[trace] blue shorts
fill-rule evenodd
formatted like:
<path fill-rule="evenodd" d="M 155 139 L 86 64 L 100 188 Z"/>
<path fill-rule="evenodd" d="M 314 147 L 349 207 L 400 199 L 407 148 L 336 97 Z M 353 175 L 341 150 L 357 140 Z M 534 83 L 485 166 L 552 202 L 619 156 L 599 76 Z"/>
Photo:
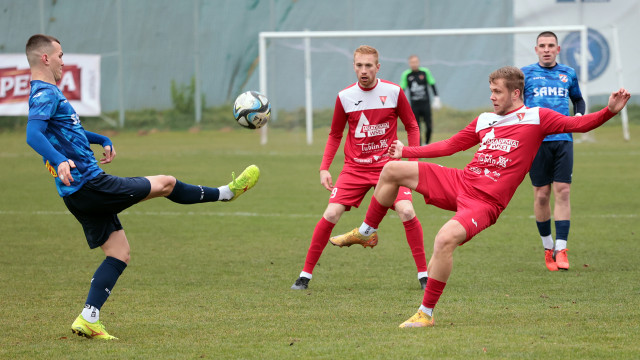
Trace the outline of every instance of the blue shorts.
<path fill-rule="evenodd" d="M 554 182 L 571 183 L 572 179 L 573 159 L 573 141 L 544 141 L 541 145 L 530 169 L 529 175 L 533 186 L 540 187 L 548 185 Z"/>
<path fill-rule="evenodd" d="M 123 229 L 123 228 L 116 214 L 139 202 L 148 196 L 151 190 L 151 185 L 148 179 L 141 177 L 119 177 L 103 173 L 86 182 L 78 191 L 63 198 L 65 204 L 70 211 L 82 225 L 88 244 L 91 249 L 101 246 L 106 242 L 112 232 Z"/>

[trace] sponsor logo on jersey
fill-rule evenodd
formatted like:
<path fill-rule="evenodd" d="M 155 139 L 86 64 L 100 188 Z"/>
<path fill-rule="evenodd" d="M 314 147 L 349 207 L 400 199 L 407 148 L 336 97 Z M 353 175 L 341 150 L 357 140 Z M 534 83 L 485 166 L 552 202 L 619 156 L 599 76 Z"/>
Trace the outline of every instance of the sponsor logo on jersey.
<path fill-rule="evenodd" d="M 487 140 L 485 144 L 486 148 L 490 150 L 498 150 L 506 152 L 510 152 L 512 149 L 516 149 L 519 145 L 519 141 L 510 139 L 498 138 L 492 138 Z"/>
<path fill-rule="evenodd" d="M 57 173 L 53 166 L 52 166 L 48 160 L 47 160 L 45 164 L 45 165 L 47 169 L 53 177 L 57 177 Z"/>
<path fill-rule="evenodd" d="M 482 143 L 478 151 L 485 150 L 485 149 L 492 150 L 501 150 L 499 151 L 509 152 L 513 149 L 517 148 L 519 144 L 519 141 L 510 139 L 498 138 L 495 137 L 495 128 L 492 128 L 492 130 L 486 133 L 482 140 Z"/>
<path fill-rule="evenodd" d="M 363 153 L 376 152 L 374 151 L 384 150 L 388 148 L 387 140 L 383 139 L 378 142 L 366 143 L 356 144 L 356 145 L 361 147 L 361 152 Z"/>
<path fill-rule="evenodd" d="M 363 159 L 357 158 L 353 158 L 353 161 L 360 164 L 372 164 L 373 162 L 372 158 Z"/>
<path fill-rule="evenodd" d="M 477 161 L 481 164 L 487 165 L 491 165 L 499 167 L 506 168 L 512 160 L 508 158 L 501 156 L 500 155 L 497 159 L 491 154 L 482 153 L 478 153 Z"/>
<path fill-rule="evenodd" d="M 502 175 L 496 171 L 490 171 L 490 170 L 485 168 L 484 171 L 484 175 L 489 178 L 495 182 L 497 182 L 499 177 Z"/>
<path fill-rule="evenodd" d="M 379 96 L 380 99 L 383 106 L 384 106 L 387 99 L 387 96 Z"/>
<path fill-rule="evenodd" d="M 367 136 L 376 136 L 383 135 L 387 132 L 385 131 L 390 128 L 389 122 L 384 122 L 386 123 L 371 125 L 363 125 L 362 128 L 362 132 L 363 132 L 367 134 Z"/>
<path fill-rule="evenodd" d="M 559 78 L 563 83 L 567 83 L 568 82 L 568 78 L 566 74 L 559 74 Z"/>
<path fill-rule="evenodd" d="M 362 101 L 363 100 L 360 100 L 355 103 L 354 104 L 355 106 L 359 105 Z"/>
<path fill-rule="evenodd" d="M 534 97 L 551 96 L 555 96 L 564 97 L 568 96 L 568 89 L 567 89 L 560 87 L 542 87 L 538 88 L 533 88 L 534 93 Z"/>

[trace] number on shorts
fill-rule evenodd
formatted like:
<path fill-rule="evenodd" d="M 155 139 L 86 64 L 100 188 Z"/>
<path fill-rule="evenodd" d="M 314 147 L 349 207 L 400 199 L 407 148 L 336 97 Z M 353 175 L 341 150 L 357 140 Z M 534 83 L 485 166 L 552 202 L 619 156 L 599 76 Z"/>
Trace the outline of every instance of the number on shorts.
<path fill-rule="evenodd" d="M 334 187 L 331 193 L 330 199 L 331 198 L 335 198 L 335 197 L 337 194 L 338 188 L 336 187 Z"/>

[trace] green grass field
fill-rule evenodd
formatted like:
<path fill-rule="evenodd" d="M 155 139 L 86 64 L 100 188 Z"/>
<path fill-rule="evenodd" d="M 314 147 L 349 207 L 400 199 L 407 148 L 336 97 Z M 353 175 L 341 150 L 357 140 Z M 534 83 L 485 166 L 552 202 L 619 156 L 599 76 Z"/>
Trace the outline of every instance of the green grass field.
<path fill-rule="evenodd" d="M 532 192 L 527 178 L 496 224 L 456 251 L 452 276 L 436 310 L 436 327 L 428 329 L 400 329 L 396 326 L 416 312 L 422 298 L 412 259 L 399 218 L 392 213 L 382 223 L 379 245 L 375 249 L 326 247 L 307 292 L 288 289 L 300 273 L 313 229 L 326 206 L 329 193 L 320 186 L 317 172 L 328 130 L 316 129 L 314 146 L 306 146 L 303 132 L 271 131 L 269 145 L 258 145 L 258 134 L 247 131 L 160 132 L 142 136 L 125 132 L 112 137 L 119 156 L 103 169 L 120 176 L 171 174 L 186 182 L 216 186 L 229 182 L 231 171 L 240 171 L 251 162 L 259 165 L 263 173 L 258 186 L 235 202 L 184 206 L 160 198 L 134 206 L 120 216 L 132 247 L 132 260 L 102 310 L 101 318 L 119 341 L 109 342 L 91 341 L 71 334 L 70 325 L 82 308 L 93 272 L 104 256 L 100 250 L 89 251 L 79 224 L 67 211 L 39 157 L 25 143 L 23 133 L 0 132 L 0 359 L 139 359 L 248 358 L 401 359 L 416 358 L 637 359 L 640 355 L 640 224 L 639 211 L 640 141 L 623 142 L 619 126 L 608 126 L 595 132 L 597 142 L 576 144 L 572 199 L 573 213 L 569 247 L 570 271 L 550 273 L 544 266 L 541 244 L 532 215 Z M 424 204 L 420 195 L 414 195 L 416 209 L 423 226 L 428 257 L 438 228 L 453 214 Z M 334 235 L 349 230 L 362 222 L 369 196 L 361 208 L 346 214 L 334 230 Z M 470 160 L 471 152 L 433 161 L 448 166 L 462 167 Z M 338 155 L 332 170 L 335 179 L 343 159 Z M 640 126 L 632 125 L 632 138 L 638 139 Z"/>

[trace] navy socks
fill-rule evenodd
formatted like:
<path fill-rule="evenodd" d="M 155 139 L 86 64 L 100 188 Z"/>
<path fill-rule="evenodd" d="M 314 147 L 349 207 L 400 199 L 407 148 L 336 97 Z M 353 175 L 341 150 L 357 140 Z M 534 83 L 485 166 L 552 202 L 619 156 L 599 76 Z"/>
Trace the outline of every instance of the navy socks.
<path fill-rule="evenodd" d="M 217 188 L 213 188 L 197 185 L 192 185 L 176 180 L 175 186 L 171 194 L 166 197 L 167 199 L 180 204 L 193 204 L 197 203 L 219 201 L 220 192 Z"/>
<path fill-rule="evenodd" d="M 568 236 L 570 227 L 570 220 L 561 220 L 559 221 L 555 221 L 556 235 L 556 239 L 559 240 L 568 240 Z"/>
<path fill-rule="evenodd" d="M 99 310 L 105 302 L 110 294 L 119 277 L 125 269 L 127 265 L 126 263 L 113 257 L 107 257 L 98 268 L 93 276 L 89 293 L 86 302 L 87 305 L 93 306 Z"/>
<path fill-rule="evenodd" d="M 550 218 L 549 220 L 542 222 L 540 222 L 536 221 L 536 223 L 539 233 L 542 237 L 551 235 L 551 223 Z M 556 225 L 557 227 L 557 223 L 556 221 Z"/>

